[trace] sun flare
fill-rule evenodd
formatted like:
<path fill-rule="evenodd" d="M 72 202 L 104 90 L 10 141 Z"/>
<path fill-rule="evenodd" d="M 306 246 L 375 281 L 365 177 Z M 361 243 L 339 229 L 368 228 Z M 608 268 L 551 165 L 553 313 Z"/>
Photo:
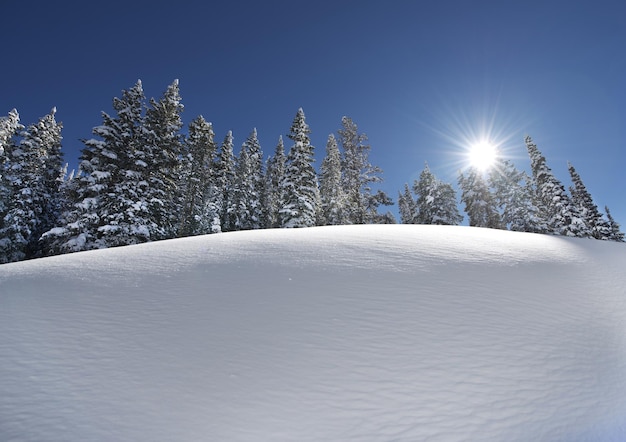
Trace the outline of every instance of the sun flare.
<path fill-rule="evenodd" d="M 471 166 L 472 166 L 482 171 L 489 169 L 494 163 L 497 157 L 497 149 L 495 145 L 487 141 L 482 141 L 471 146 L 468 154 Z"/>

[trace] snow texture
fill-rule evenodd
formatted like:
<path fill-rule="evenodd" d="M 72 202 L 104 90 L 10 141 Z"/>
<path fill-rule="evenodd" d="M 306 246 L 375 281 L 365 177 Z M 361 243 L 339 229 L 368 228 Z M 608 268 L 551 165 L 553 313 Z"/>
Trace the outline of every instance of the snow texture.
<path fill-rule="evenodd" d="M 196 441 L 459 441 L 626 441 L 626 246 L 617 243 L 457 226 L 366 225 L 233 232 L 73 254 L 0 266 L 0 441 Z"/>

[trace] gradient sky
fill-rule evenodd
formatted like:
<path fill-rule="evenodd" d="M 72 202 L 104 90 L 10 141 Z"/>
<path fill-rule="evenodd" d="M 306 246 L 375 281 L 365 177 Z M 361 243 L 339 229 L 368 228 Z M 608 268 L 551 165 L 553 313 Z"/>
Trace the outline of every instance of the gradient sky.
<path fill-rule="evenodd" d="M 213 124 L 219 143 L 232 128 L 237 149 L 256 126 L 264 153 L 272 154 L 279 135 L 286 135 L 299 106 L 304 109 L 320 166 L 328 134 L 339 129 L 342 115 L 350 116 L 368 137 L 373 150 L 369 159 L 384 170 L 382 188 L 395 199 L 405 182 L 412 183 L 427 162 L 440 179 L 456 184 L 458 170 L 468 165 L 464 152 L 472 141 L 489 135 L 521 169 L 530 170 L 523 139 L 525 134 L 531 135 L 557 177 L 568 187 L 567 160 L 573 163 L 600 208 L 607 204 L 617 221 L 626 227 L 626 186 L 624 176 L 626 137 L 626 1 L 371 1 L 367 0 L 303 1 L 132 1 L 23 1 L 2 4 L 3 67 L 0 71 L 0 115 L 17 107 L 24 125 L 35 121 L 56 105 L 58 121 L 62 121 L 66 160 L 74 167 L 83 144 L 78 140 L 91 137 L 91 129 L 101 123 L 101 111 L 112 112 L 112 99 L 141 79 L 147 96 L 158 98 L 172 81 L 179 78 L 186 125 L 200 113 Z"/>

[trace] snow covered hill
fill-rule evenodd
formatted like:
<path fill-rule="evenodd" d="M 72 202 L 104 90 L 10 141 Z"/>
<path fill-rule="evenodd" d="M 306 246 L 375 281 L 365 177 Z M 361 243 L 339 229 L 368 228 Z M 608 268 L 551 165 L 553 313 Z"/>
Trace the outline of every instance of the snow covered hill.
<path fill-rule="evenodd" d="M 464 227 L 389 225 L 234 232 L 48 258 L 0 266 L 0 440 L 5 441 L 475 441 L 626 441 L 626 244 Z"/>

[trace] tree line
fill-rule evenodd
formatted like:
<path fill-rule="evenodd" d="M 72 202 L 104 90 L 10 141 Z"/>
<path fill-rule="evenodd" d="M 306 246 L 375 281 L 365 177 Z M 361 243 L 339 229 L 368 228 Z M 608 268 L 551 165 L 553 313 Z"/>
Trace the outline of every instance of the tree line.
<path fill-rule="evenodd" d="M 394 204 L 383 191 L 372 191 L 372 184 L 382 181 L 382 171 L 369 163 L 367 138 L 349 117 L 343 117 L 337 135 L 328 136 L 327 153 L 318 174 L 314 167 L 314 148 L 309 137 L 310 130 L 303 110 L 298 110 L 287 136 L 291 144 L 287 152 L 281 135 L 273 154 L 265 161 L 255 128 L 235 156 L 232 132 L 228 132 L 221 143 L 216 142 L 212 124 L 199 115 L 188 126 L 187 134 L 183 134 L 182 105 L 178 81 L 173 81 L 159 100 L 145 98 L 142 83 L 138 82 L 113 100 L 114 115 L 102 112 L 102 124 L 92 129 L 94 138 L 84 140 L 77 173 L 67 173 L 61 150 L 61 124 L 55 120 L 55 109 L 34 124 L 24 128 L 15 109 L 0 121 L 0 262 L 9 262 L 57 254 L 112 247 L 187 236 L 248 229 L 308 227 L 318 225 L 396 222 L 391 212 L 378 214 L 378 206 Z"/>
<path fill-rule="evenodd" d="M 512 162 L 499 156 L 485 174 L 473 167 L 459 173 L 458 183 L 461 194 L 460 199 L 469 218 L 469 225 L 473 226 L 527 232 L 589 238 L 624 242 L 624 234 L 606 206 L 604 215 L 598 208 L 573 165 L 567 164 L 572 183 L 568 193 L 563 185 L 554 175 L 548 166 L 545 158 L 528 135 L 524 141 L 530 158 L 531 175 L 516 169 Z M 451 184 L 442 182 L 435 177 L 427 165 L 411 188 L 406 184 L 403 192 L 398 193 L 398 206 L 402 223 L 457 225 L 463 220 L 458 210 L 456 194 Z"/>
<path fill-rule="evenodd" d="M 309 137 L 310 131 L 303 109 L 298 109 L 288 133 L 289 151 L 280 135 L 273 153 L 265 161 L 255 128 L 248 136 L 235 156 L 233 134 L 229 130 L 221 143 L 216 141 L 212 125 L 200 115 L 191 121 L 184 135 L 179 84 L 176 79 L 158 99 L 145 100 L 141 80 L 113 100 L 114 115 L 102 112 L 102 124 L 92 129 L 94 138 L 84 140 L 77 173 L 67 171 L 61 150 L 62 124 L 56 121 L 56 109 L 29 126 L 23 126 L 15 109 L 0 120 L 0 263 L 52 255 L 196 235 L 237 230 L 396 222 L 391 212 L 380 213 L 378 208 L 395 204 L 385 192 L 372 187 L 382 181 L 382 169 L 370 164 L 367 137 L 349 117 L 342 117 L 340 130 L 327 137 L 326 152 L 318 173 L 314 166 L 314 148 Z M 569 196 L 529 137 L 525 140 L 531 157 L 532 177 L 515 169 L 509 161 L 500 159 L 486 179 L 474 168 L 459 175 L 459 185 L 470 225 L 514 230 L 623 241 L 624 236 L 606 208 L 606 219 L 598 210 L 574 168 L 570 165 L 573 183 Z M 459 224 L 463 219 L 458 209 L 456 192 L 451 184 L 439 181 L 426 166 L 410 190 L 407 184 L 397 200 L 402 223 L 439 224 Z"/>

